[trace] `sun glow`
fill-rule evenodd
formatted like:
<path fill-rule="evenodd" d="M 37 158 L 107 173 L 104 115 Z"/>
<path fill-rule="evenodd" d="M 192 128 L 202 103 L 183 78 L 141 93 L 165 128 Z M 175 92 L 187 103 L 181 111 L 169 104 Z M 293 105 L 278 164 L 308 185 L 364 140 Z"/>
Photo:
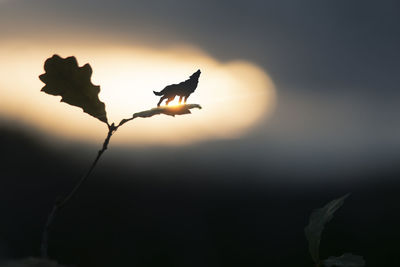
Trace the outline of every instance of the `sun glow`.
<path fill-rule="evenodd" d="M 182 105 L 183 105 L 183 102 L 181 103 L 180 104 L 176 98 L 168 104 L 168 107 L 177 108 Z"/>
<path fill-rule="evenodd" d="M 245 133 L 261 119 L 271 113 L 275 104 L 275 91 L 272 81 L 262 69 L 251 63 L 243 61 L 220 62 L 198 49 L 183 46 L 162 50 L 137 46 L 97 45 L 67 45 L 39 42 L 7 42 L 0 44 L 0 72 L 7 75 L 0 79 L 0 114 L 8 115 L 64 137 L 98 142 L 102 140 L 106 131 L 104 124 L 84 113 L 78 108 L 59 102 L 60 98 L 44 94 L 40 90 L 44 85 L 37 77 L 43 73 L 43 65 L 45 60 L 55 54 L 65 57 L 75 55 L 80 66 L 89 63 L 93 70 L 92 83 L 101 86 L 100 99 L 105 103 L 109 121 L 118 123 L 121 119 L 130 117 L 134 113 L 155 107 L 159 98 L 151 92 L 161 90 L 167 85 L 184 81 L 199 68 L 202 72 L 197 90 L 189 97 L 187 103 L 196 103 L 202 106 L 203 110 L 194 110 L 191 115 L 179 116 L 175 118 L 161 115 L 150 119 L 137 119 L 123 126 L 113 138 L 113 142 L 137 144 L 183 144 L 207 139 L 239 137 Z M 178 106 L 178 96 L 168 106 Z"/>

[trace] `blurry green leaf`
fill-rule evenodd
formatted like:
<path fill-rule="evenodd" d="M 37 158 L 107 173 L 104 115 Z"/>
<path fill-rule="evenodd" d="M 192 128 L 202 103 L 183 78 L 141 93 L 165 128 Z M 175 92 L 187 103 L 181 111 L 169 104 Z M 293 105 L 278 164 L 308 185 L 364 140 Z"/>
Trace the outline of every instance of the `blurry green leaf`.
<path fill-rule="evenodd" d="M 324 207 L 314 210 L 311 215 L 309 220 L 309 224 L 305 228 L 305 234 L 309 244 L 309 251 L 314 262 L 317 263 L 319 262 L 319 250 L 321 235 L 323 230 L 326 223 L 330 221 L 333 217 L 334 212 L 338 209 L 343 205 L 344 201 L 348 196 L 350 194 L 346 194 L 346 195 L 332 201 L 325 205 Z"/>
<path fill-rule="evenodd" d="M 45 73 L 39 76 L 40 80 L 46 84 L 41 90 L 48 94 L 54 95 L 58 95 L 62 97 L 61 102 L 65 102 L 71 105 L 79 107 L 83 109 L 83 111 L 100 120 L 103 122 L 107 123 L 107 117 L 105 109 L 105 104 L 99 100 L 98 95 L 100 91 L 100 86 L 92 85 L 91 80 L 92 70 L 90 65 L 86 63 L 83 67 L 79 67 L 75 57 L 62 58 L 57 55 L 53 55 L 53 57 L 47 59 L 44 65 Z"/>
<path fill-rule="evenodd" d="M 362 256 L 354 255 L 350 253 L 346 253 L 338 257 L 330 257 L 327 259 L 323 261 L 324 266 L 329 267 L 334 267 L 332 266 L 341 267 L 361 267 L 365 266 L 365 261 Z"/>

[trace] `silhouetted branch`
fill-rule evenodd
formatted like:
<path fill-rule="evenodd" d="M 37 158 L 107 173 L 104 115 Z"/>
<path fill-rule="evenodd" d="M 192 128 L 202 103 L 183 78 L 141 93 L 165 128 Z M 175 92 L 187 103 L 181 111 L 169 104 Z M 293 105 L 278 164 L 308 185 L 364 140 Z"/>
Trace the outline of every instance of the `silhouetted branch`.
<path fill-rule="evenodd" d="M 103 144 L 102 148 L 98 151 L 97 155 L 87 172 L 82 176 L 74 187 L 68 195 L 64 198 L 58 198 L 55 203 L 51 212 L 48 217 L 42 234 L 41 253 L 42 258 L 48 258 L 48 240 L 49 230 L 58 211 L 62 209 L 73 197 L 78 191 L 82 185 L 88 178 L 92 172 L 103 153 L 107 150 L 110 140 L 113 134 L 117 131 L 119 127 L 128 122 L 136 118 L 146 118 L 161 114 L 172 116 L 178 115 L 191 114 L 190 109 L 195 108 L 201 109 L 201 106 L 197 104 L 186 104 L 184 105 L 159 107 L 144 111 L 133 114 L 131 118 L 121 120 L 117 127 L 113 122 L 110 126 L 107 122 L 108 128 L 108 132 Z"/>
<path fill-rule="evenodd" d="M 172 116 L 180 115 L 191 114 L 190 108 L 191 109 L 196 108 L 201 109 L 202 107 L 198 104 L 183 104 L 185 105 L 171 106 L 167 106 L 159 107 L 144 111 L 140 112 L 134 113 L 131 118 L 127 119 L 123 119 L 116 127 L 117 128 L 121 126 L 127 122 L 132 120 L 136 118 L 146 118 L 161 114 Z"/>

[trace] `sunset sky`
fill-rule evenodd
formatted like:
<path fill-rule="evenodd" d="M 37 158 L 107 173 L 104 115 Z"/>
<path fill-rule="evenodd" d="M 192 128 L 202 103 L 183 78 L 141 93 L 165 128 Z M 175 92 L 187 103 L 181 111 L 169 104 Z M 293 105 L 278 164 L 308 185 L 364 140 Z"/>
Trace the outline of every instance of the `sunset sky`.
<path fill-rule="evenodd" d="M 160 99 L 151 92 L 185 80 L 198 69 L 202 71 L 197 89 L 187 101 L 204 107 L 190 115 L 171 117 L 163 115 L 131 121 L 116 132 L 104 157 L 82 193 L 82 207 L 75 203 L 76 213 L 70 212 L 70 216 L 85 217 L 85 207 L 108 200 L 115 209 L 103 208 L 123 221 L 125 208 L 135 204 L 145 219 L 137 223 L 133 211 L 126 220 L 140 228 L 144 225 L 156 226 L 166 233 L 162 242 L 154 237 L 150 226 L 140 238 L 152 240 L 142 248 L 136 243 L 137 251 L 143 251 L 139 263 L 147 262 L 146 255 L 170 255 L 163 246 L 175 246 L 168 266 L 212 266 L 213 260 L 226 257 L 220 250 L 231 241 L 220 236 L 218 249 L 212 246 L 213 238 L 200 239 L 200 233 L 208 233 L 209 221 L 216 216 L 217 233 L 223 234 L 228 220 L 236 220 L 240 239 L 226 255 L 233 255 L 242 249 L 248 252 L 241 260 L 245 263 L 261 247 L 275 250 L 274 245 L 262 243 L 259 231 L 250 236 L 240 225 L 249 216 L 259 204 L 290 225 L 269 221 L 267 213 L 261 220 L 269 230 L 298 227 L 301 231 L 308 211 L 333 198 L 351 191 L 354 196 L 354 207 L 362 214 L 368 214 L 368 207 L 376 207 L 369 218 L 385 216 L 382 220 L 393 224 L 399 220 L 385 215 L 393 212 L 386 201 L 397 203 L 400 145 L 400 74 L 400 1 L 391 0 L 377 1 L 249 0 L 206 0 L 200 1 L 166 0 L 111 1 L 99 0 L 0 0 L 0 130 L 6 151 L 2 156 L 4 180 L 2 214 L 10 214 L 7 202 L 14 200 L 13 211 L 24 209 L 25 199 L 32 199 L 29 214 L 38 218 L 32 228 L 21 222 L 30 240 L 26 246 L 15 245 L 22 236 L 11 215 L 2 227 L 11 233 L 0 233 L 0 259 L 2 244 L 12 240 L 5 256 L 23 257 L 36 253 L 36 230 L 41 227 L 52 200 L 62 192 L 67 191 L 90 163 L 107 134 L 107 126 L 76 107 L 60 102 L 60 97 L 48 95 L 40 91 L 44 85 L 39 79 L 46 59 L 56 54 L 62 57 L 75 56 L 80 66 L 89 63 L 93 70 L 92 83 L 101 87 L 99 98 L 105 103 L 110 122 L 118 122 L 136 112 L 154 108 Z M 101 261 L 90 254 L 84 256 L 83 247 L 76 250 L 53 250 L 53 254 L 72 264 L 77 256 L 82 262 L 100 266 Z M 69 223 L 83 235 L 77 224 L 64 218 L 57 227 L 56 245 L 62 247 Z M 277 247 L 284 248 L 287 241 L 303 245 L 302 232 L 292 232 L 283 237 Z M 181 220 L 202 229 L 177 234 L 177 223 Z M 190 215 L 181 217 L 179 209 L 187 196 L 189 203 L 201 206 L 198 210 L 183 209 Z M 190 260 L 199 257 L 197 247 L 212 247 L 202 262 L 194 263 Z M 345 222 L 364 224 L 355 211 L 349 208 Z M 377 221 L 371 219 L 363 229 L 378 238 Z M 193 240 L 201 239 L 193 250 L 184 246 L 185 233 Z M 157 201 L 163 198 L 172 217 L 164 216 Z M 255 266 L 264 266 L 266 262 L 280 262 L 276 257 L 262 259 L 251 263 Z M 286 220 L 285 210 L 290 204 L 296 214 L 294 221 Z M 394 237 L 400 237 L 398 230 L 385 239 L 389 252 Z M 118 192 L 110 193 L 109 188 L 119 188 L 127 206 L 120 205 Z M 118 252 L 114 234 L 109 235 L 106 243 Z M 358 245 L 373 241 L 356 239 L 358 232 L 348 238 Z M 108 219 L 98 227 L 117 226 Z M 259 245 L 246 247 L 246 237 Z M 243 213 L 235 214 L 237 205 L 243 205 Z M 100 219 L 103 211 L 99 206 L 96 220 Z M 127 250 L 129 240 L 127 236 L 122 243 Z M 378 262 L 378 256 L 370 256 L 371 262 Z M 226 262 L 213 266 L 235 266 Z M 152 241 L 164 244 L 152 248 Z M 222 207 L 233 207 L 225 214 Z M 65 247 L 74 243 L 72 236 Z M 140 266 L 161 266 L 148 263 Z M 253 229 L 263 229 L 261 223 Z M 98 232 L 90 232 L 91 239 Z"/>
<path fill-rule="evenodd" d="M 340 1 L 307 5 L 294 1 L 267 2 L 263 1 L 197 1 L 182 2 L 178 1 L 33 1 L 13 0 L 2 2 L 0 11 L 1 49 L 1 71 L 8 74 L 1 79 L 2 95 L 0 109 L 4 119 L 9 117 L 60 136 L 99 142 L 102 138 L 100 125 L 77 109 L 58 104 L 58 99 L 38 92 L 43 84 L 37 79 L 45 59 L 53 54 L 64 56 L 76 55 L 81 65 L 89 62 L 94 70 L 93 81 L 102 87 L 100 98 L 106 102 L 108 112 L 115 121 L 136 111 L 153 107 L 157 99 L 150 91 L 185 79 L 200 66 L 203 70 L 199 88 L 190 100 L 205 106 L 201 113 L 196 112 L 191 118 L 157 118 L 151 121 L 141 122 L 115 137 L 116 141 L 137 144 L 175 144 L 247 136 L 256 133 L 259 140 L 284 145 L 286 150 L 306 147 L 320 153 L 341 154 L 357 153 L 364 155 L 364 149 L 398 149 L 400 126 L 396 123 L 398 111 L 397 69 L 398 19 L 396 15 L 396 2 L 386 1 L 378 5 L 367 1 L 363 3 Z M 154 134 L 158 124 L 167 135 L 173 135 L 174 129 L 187 135 L 188 142 Z M 54 123 L 60 117 L 64 122 L 62 126 Z M 215 128 L 217 122 L 226 124 Z"/>

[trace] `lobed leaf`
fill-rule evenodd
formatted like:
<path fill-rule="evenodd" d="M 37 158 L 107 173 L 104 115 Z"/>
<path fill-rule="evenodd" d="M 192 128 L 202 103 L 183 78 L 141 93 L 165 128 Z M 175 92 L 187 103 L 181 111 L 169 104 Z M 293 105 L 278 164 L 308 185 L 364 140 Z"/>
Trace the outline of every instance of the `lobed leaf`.
<path fill-rule="evenodd" d="M 75 106 L 82 108 L 84 112 L 98 119 L 103 122 L 107 123 L 107 115 L 105 109 L 105 104 L 99 100 L 98 95 L 100 91 L 100 86 L 93 85 L 91 81 L 92 69 L 90 65 L 86 63 L 83 67 L 79 67 L 75 57 L 68 57 L 64 59 L 57 55 L 53 55 L 53 57 L 46 59 L 44 66 L 46 73 L 39 76 L 40 80 L 46 84 L 41 90 L 46 93 L 51 95 L 62 96 L 61 101 L 69 104 Z"/>

